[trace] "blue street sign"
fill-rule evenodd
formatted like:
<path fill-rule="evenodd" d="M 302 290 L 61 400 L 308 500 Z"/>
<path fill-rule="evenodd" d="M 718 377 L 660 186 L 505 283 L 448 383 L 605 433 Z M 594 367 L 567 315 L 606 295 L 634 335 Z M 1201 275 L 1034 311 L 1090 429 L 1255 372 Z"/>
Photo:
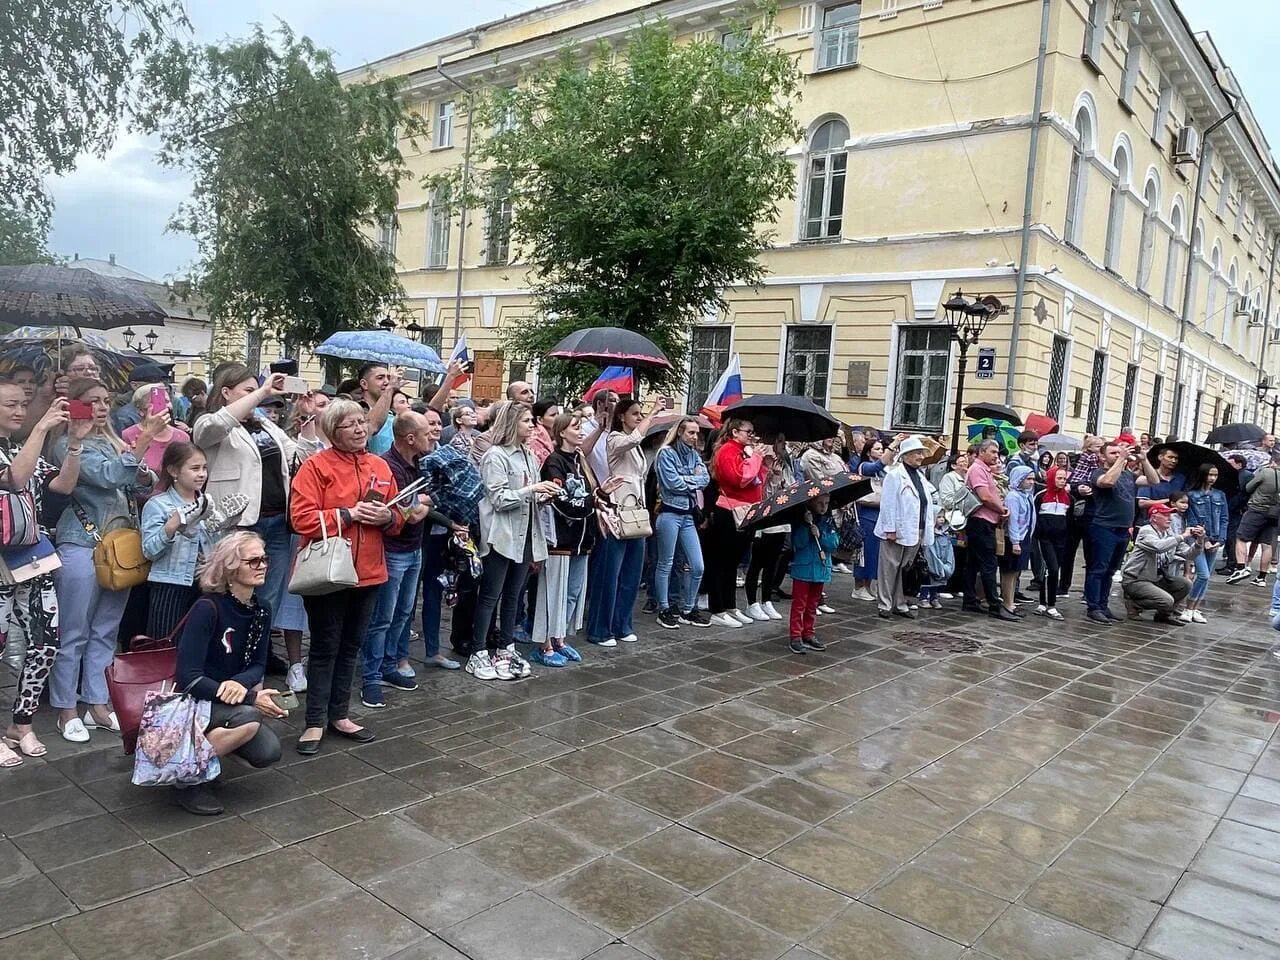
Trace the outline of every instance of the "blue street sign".
<path fill-rule="evenodd" d="M 996 351 L 994 347 L 981 347 L 978 352 L 976 376 L 977 379 L 992 379 L 994 376 L 996 355 Z"/>

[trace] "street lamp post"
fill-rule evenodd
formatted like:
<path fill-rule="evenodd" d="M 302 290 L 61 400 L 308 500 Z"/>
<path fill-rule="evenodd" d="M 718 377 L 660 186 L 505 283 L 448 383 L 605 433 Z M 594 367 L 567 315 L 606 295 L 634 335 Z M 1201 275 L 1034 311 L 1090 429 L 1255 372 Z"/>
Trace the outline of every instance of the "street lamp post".
<path fill-rule="evenodd" d="M 969 348 L 977 343 L 991 317 L 1006 310 L 995 297 L 985 297 L 973 302 L 964 297 L 959 289 L 945 304 L 943 308 L 952 337 L 959 346 L 959 358 L 951 449 L 952 454 L 959 452 L 959 440 L 963 403 L 963 395 L 967 370 L 967 356 Z"/>
<path fill-rule="evenodd" d="M 1267 394 L 1273 390 L 1272 386 L 1267 380 L 1263 380 L 1257 386 L 1257 400 L 1260 405 L 1264 404 L 1270 407 L 1272 411 L 1271 426 L 1271 433 L 1275 434 L 1277 425 L 1277 412 L 1280 411 L 1280 396 L 1268 397 Z"/>

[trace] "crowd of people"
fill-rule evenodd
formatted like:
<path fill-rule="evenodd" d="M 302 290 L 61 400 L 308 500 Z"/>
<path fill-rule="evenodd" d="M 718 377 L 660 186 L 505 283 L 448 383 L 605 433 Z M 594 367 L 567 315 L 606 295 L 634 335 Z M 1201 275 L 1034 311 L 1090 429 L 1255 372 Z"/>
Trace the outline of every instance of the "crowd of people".
<path fill-rule="evenodd" d="M 514 382 L 499 403 L 479 404 L 449 389 L 464 371 L 452 364 L 437 391 L 423 401 L 405 395 L 397 371 L 373 362 L 337 389 L 287 395 L 284 374 L 261 375 L 233 361 L 174 391 L 161 368 L 138 368 L 124 397 L 112 397 L 88 349 L 65 349 L 55 378 L 19 366 L 0 373 L 0 492 L 6 514 L 23 498 L 58 551 L 59 569 L 0 588 L 0 621 L 11 646 L 22 643 L 18 694 L 0 752 L 0 768 L 47 752 L 31 726 L 46 686 L 58 733 L 73 743 L 121 730 L 103 677 L 114 656 L 137 636 L 172 637 L 178 648 L 178 687 L 212 703 L 208 735 L 214 750 L 262 766 L 278 760 L 281 745 L 266 721 L 283 715 L 281 693 L 306 693 L 305 722 L 294 749 L 314 755 L 327 735 L 367 743 L 375 733 L 348 715 L 353 691 L 370 711 L 386 705 L 388 691 L 417 689 L 417 669 L 459 670 L 478 681 L 513 681 L 582 661 L 586 652 L 636 644 L 646 627 L 744 630 L 776 622 L 796 655 L 825 649 L 817 628 L 840 577 L 883 618 L 912 618 L 956 600 L 960 610 L 1014 622 L 1029 614 L 1065 620 L 1078 553 L 1084 557 L 1083 615 L 1098 625 L 1120 621 L 1111 599 L 1117 588 L 1128 618 L 1151 610 L 1163 624 L 1206 623 L 1204 598 L 1219 559 L 1228 582 L 1265 584 L 1280 513 L 1280 477 L 1271 436 L 1262 441 L 1263 466 L 1251 472 L 1242 456 L 1228 459 L 1238 482 L 1228 486 L 1212 462 L 1185 476 L 1173 448 L 1148 457 L 1154 439 L 1086 437 L 1079 452 L 1041 453 L 1036 433 L 1024 432 L 1014 451 L 987 437 L 947 457 L 934 439 L 859 429 L 807 445 L 758 435 L 749 421 L 731 418 L 711 432 L 698 417 L 668 414 L 665 397 L 647 404 L 607 391 L 568 405 L 537 399 L 530 383 Z M 349 541 L 354 581 L 328 593 L 289 593 L 294 558 L 333 537 Z M 743 530 L 743 512 L 801 481 L 815 484 L 807 509 L 793 522 Z M 101 545 L 118 531 L 134 531 L 149 565 L 145 578 L 125 586 L 102 571 Z M 834 503 L 818 484 L 843 475 L 866 481 L 858 500 Z M 178 789 L 178 802 L 196 814 L 222 809 L 208 789 Z M 440 638 L 445 609 L 450 610 L 449 656 Z M 266 686 L 267 673 L 283 673 L 280 691 Z M 276 665 L 272 636 L 285 654 Z"/>

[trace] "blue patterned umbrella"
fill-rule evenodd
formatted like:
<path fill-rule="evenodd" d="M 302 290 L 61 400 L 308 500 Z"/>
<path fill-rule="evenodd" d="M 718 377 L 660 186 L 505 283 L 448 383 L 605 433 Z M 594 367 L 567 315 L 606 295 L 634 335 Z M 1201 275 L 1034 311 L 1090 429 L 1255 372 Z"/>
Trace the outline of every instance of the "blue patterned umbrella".
<path fill-rule="evenodd" d="M 332 335 L 313 351 L 317 355 L 355 361 L 409 367 L 437 374 L 444 374 L 446 367 L 435 350 L 424 344 L 380 330 L 340 331 Z"/>

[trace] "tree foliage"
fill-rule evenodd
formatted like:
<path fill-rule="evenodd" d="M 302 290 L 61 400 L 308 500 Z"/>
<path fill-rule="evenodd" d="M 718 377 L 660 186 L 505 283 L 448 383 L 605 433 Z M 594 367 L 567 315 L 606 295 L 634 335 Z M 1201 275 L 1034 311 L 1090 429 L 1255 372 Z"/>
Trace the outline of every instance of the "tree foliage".
<path fill-rule="evenodd" d="M 588 326 L 613 325 L 645 332 L 682 371 L 692 324 L 723 303 L 721 292 L 729 285 L 760 282 L 765 272 L 757 256 L 771 240 L 780 201 L 794 192 L 794 167 L 782 150 L 800 136 L 791 108 L 798 95 L 799 72 L 791 57 L 768 43 L 772 11 L 753 30 L 739 29 L 736 45 L 679 41 L 663 21 L 639 26 L 616 55 L 605 46 L 586 57 L 573 49 L 514 89 L 493 91 L 476 105 L 478 124 L 490 130 L 477 150 L 490 184 L 509 180 L 514 202 L 512 242 L 516 258 L 527 263 L 540 316 L 505 331 L 505 347 L 516 357 L 537 358 L 568 332 Z"/>
<path fill-rule="evenodd" d="M 57 262 L 47 247 L 47 222 L 30 214 L 0 205 L 0 266 Z"/>
<path fill-rule="evenodd" d="M 142 118 L 144 128 L 161 135 L 160 163 L 188 169 L 194 181 L 192 200 L 178 209 L 170 226 L 192 234 L 199 244 L 198 285 L 216 322 L 272 333 L 281 341 L 312 346 L 336 330 L 368 326 L 403 295 L 392 254 L 374 237 L 379 224 L 393 222 L 398 186 L 408 173 L 396 137 L 413 137 L 422 122 L 406 112 L 390 79 L 343 85 L 328 53 L 281 24 L 270 37 L 259 27 L 245 40 L 189 48 L 152 58 L 146 76 L 153 98 Z"/>
<path fill-rule="evenodd" d="M 80 153 L 104 154 L 113 144 L 118 126 L 131 108 L 136 90 L 132 82 L 141 60 L 170 42 L 172 32 L 189 27 L 181 0 L 3 0 L 0 9 L 0 204 L 46 218 L 50 208 L 43 178 L 71 171 Z"/>

